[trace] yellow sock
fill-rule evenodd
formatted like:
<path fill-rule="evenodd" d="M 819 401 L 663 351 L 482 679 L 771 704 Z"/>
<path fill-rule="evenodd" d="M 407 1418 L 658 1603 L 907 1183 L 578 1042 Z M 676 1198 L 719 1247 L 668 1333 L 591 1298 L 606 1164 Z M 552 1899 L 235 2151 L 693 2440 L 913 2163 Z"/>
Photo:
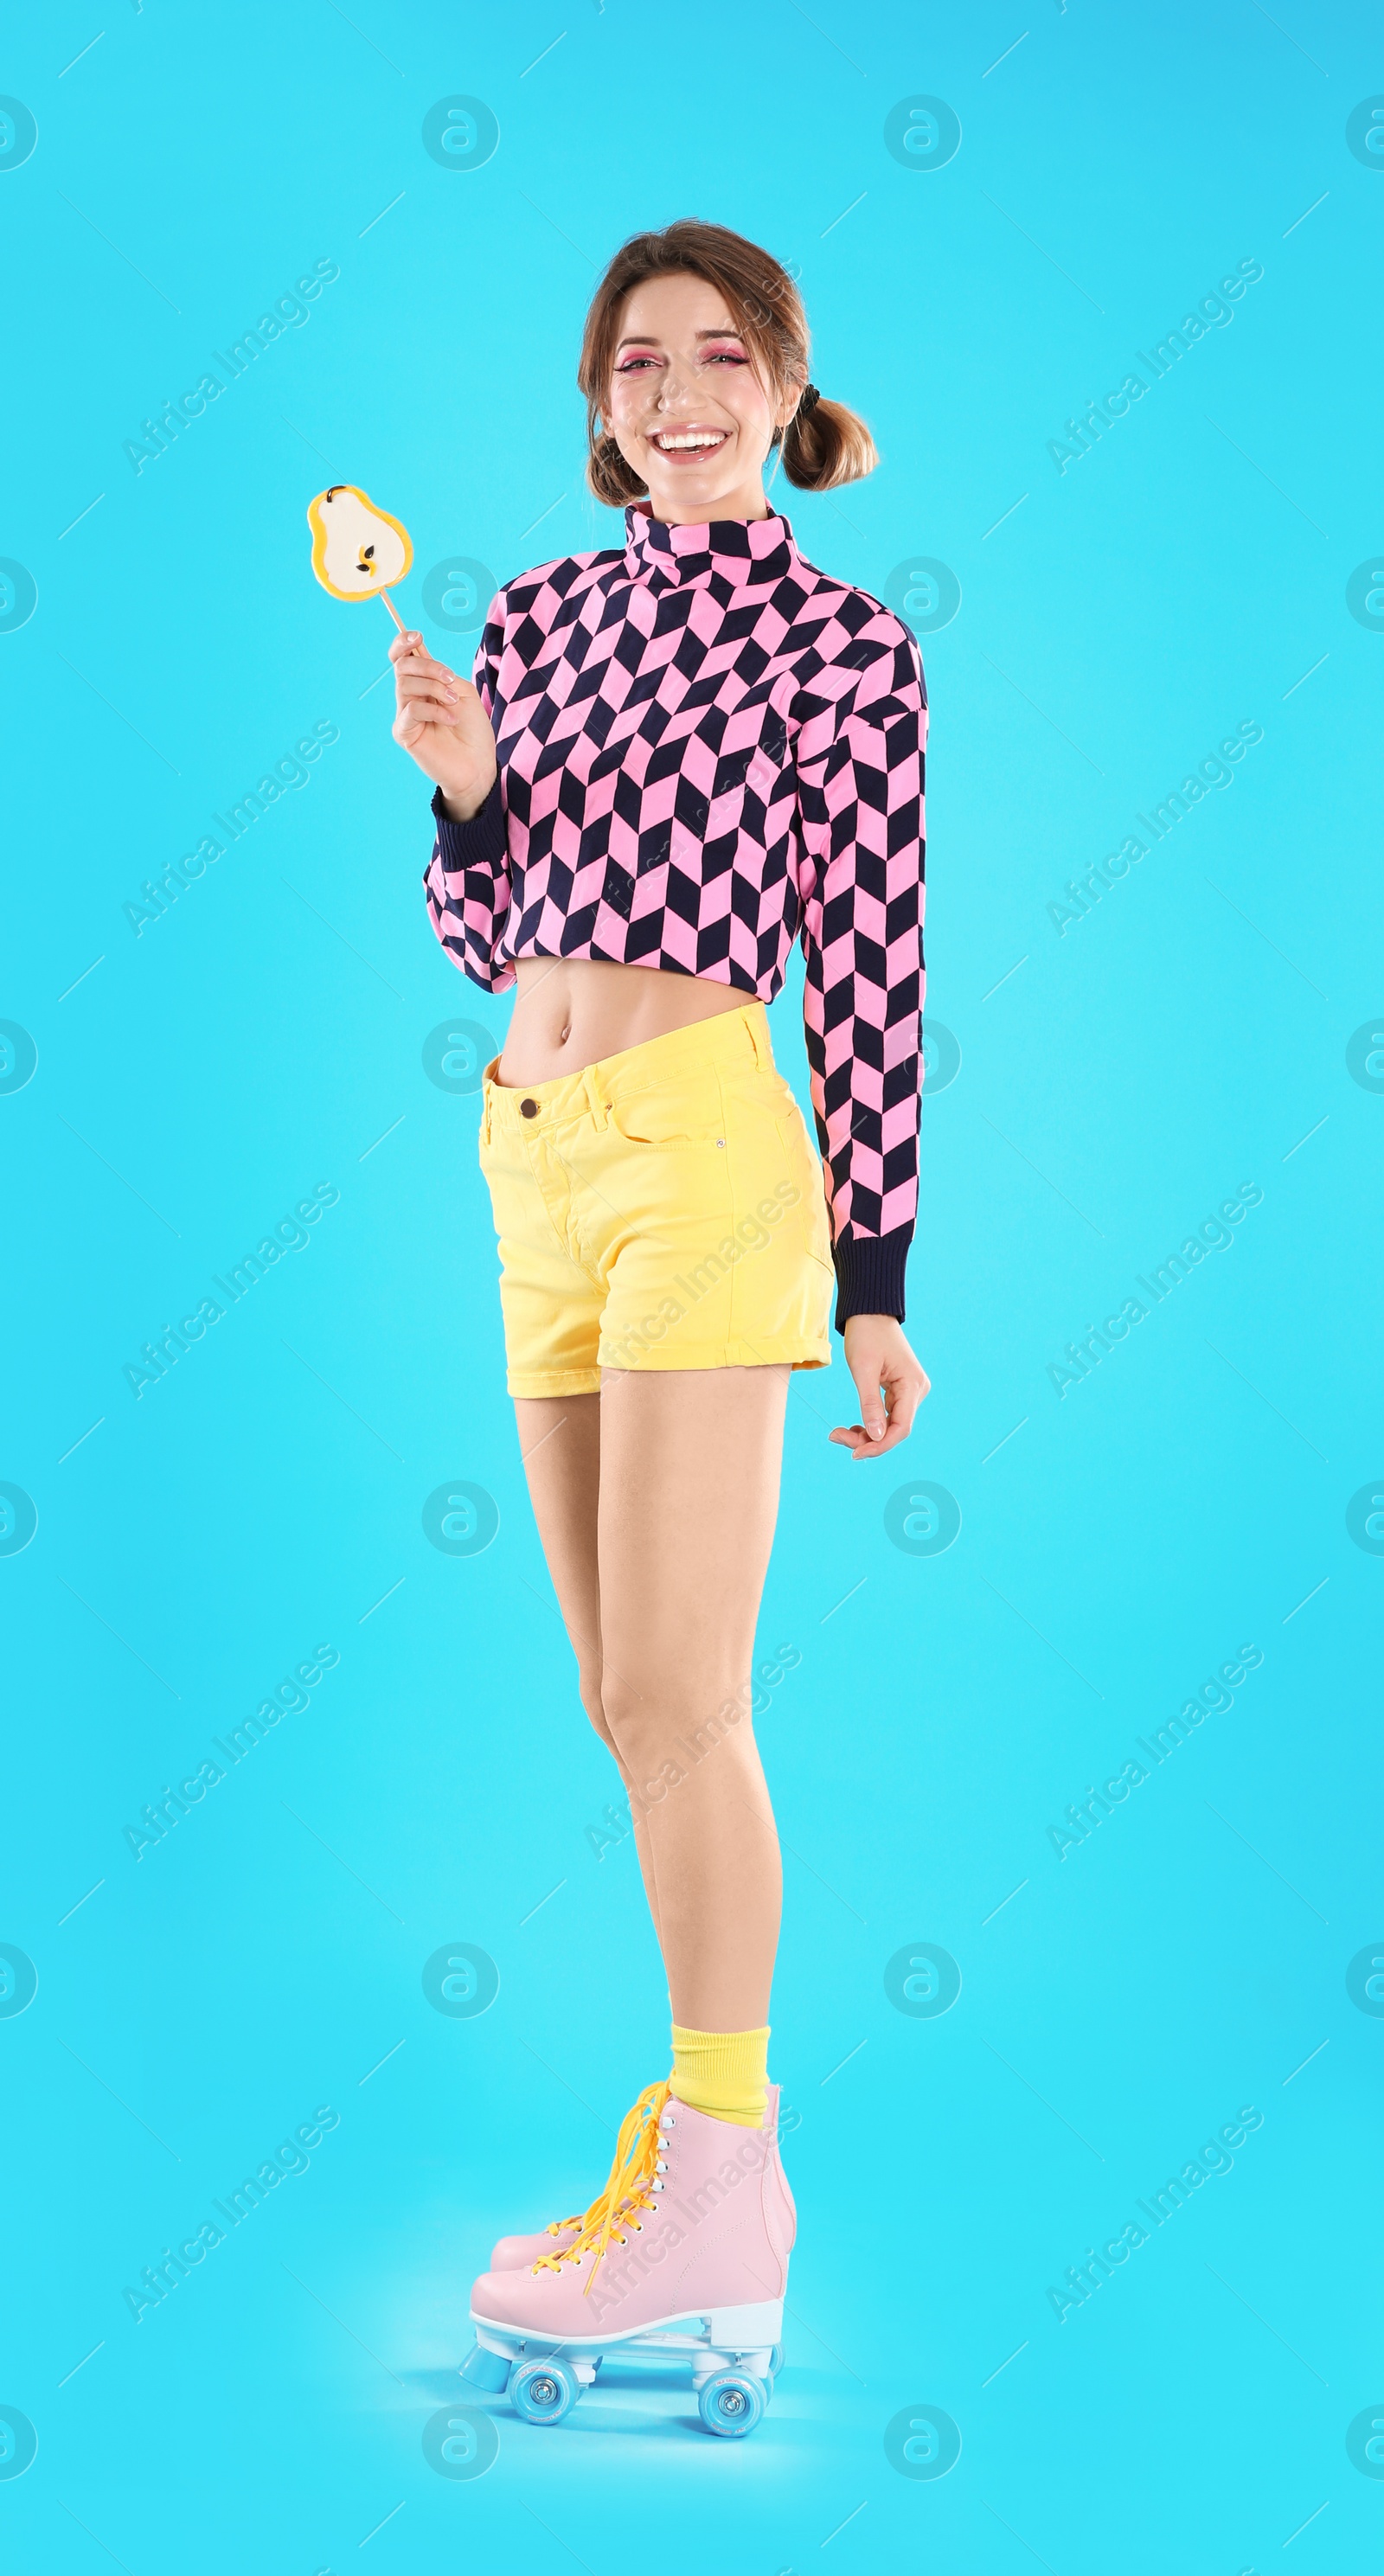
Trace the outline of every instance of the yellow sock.
<path fill-rule="evenodd" d="M 767 2050 L 770 2028 L 734 2033 L 710 2033 L 685 2028 L 672 2023 L 673 2066 L 670 2089 L 676 2098 L 712 2117 L 738 2125 L 761 2127 L 767 2100 Z"/>

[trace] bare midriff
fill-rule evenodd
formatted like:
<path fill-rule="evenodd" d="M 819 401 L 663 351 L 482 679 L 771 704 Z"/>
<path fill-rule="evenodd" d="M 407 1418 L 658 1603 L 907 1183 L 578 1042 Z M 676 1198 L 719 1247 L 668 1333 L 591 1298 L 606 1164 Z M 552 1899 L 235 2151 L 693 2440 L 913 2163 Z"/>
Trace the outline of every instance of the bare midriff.
<path fill-rule="evenodd" d="M 755 997 L 737 988 L 664 970 L 592 960 L 539 958 L 515 961 L 517 996 L 497 1076 L 502 1087 L 521 1088 L 555 1080 L 658 1037 L 728 1011 L 745 1008 Z"/>

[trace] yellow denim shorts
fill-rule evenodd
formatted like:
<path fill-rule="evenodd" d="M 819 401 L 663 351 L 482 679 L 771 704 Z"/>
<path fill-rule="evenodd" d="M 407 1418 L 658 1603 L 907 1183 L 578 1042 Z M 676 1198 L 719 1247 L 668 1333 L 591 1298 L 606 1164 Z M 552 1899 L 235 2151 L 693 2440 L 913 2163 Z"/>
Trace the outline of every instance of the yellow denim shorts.
<path fill-rule="evenodd" d="M 498 1233 L 509 1393 L 524 1398 L 598 1392 L 602 1369 L 677 1371 L 778 1363 L 809 1369 L 830 1364 L 829 1320 L 834 1278 L 821 1169 L 793 1092 L 774 1067 L 765 1006 L 756 1002 L 601 1060 L 577 1073 L 521 1091 L 496 1084 L 497 1059 L 486 1069 L 479 1151 Z"/>

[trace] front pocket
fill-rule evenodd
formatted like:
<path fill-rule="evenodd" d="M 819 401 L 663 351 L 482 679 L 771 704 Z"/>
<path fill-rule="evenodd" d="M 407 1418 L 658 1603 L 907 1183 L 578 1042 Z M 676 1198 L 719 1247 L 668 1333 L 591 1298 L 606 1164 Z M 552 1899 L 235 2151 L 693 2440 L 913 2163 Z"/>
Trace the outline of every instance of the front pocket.
<path fill-rule="evenodd" d="M 714 1081 L 651 1090 L 611 1102 L 610 1117 L 613 1130 L 627 1143 L 652 1149 L 725 1149 L 725 1117 L 719 1084 Z"/>
<path fill-rule="evenodd" d="M 625 1114 L 612 1110 L 612 1130 L 632 1147 L 649 1151 L 709 1151 L 724 1150 L 724 1138 L 713 1129 L 704 1133 L 690 1133 L 671 1124 L 665 1133 L 661 1121 L 653 1121 L 657 1133 L 641 1117 L 628 1124 Z"/>

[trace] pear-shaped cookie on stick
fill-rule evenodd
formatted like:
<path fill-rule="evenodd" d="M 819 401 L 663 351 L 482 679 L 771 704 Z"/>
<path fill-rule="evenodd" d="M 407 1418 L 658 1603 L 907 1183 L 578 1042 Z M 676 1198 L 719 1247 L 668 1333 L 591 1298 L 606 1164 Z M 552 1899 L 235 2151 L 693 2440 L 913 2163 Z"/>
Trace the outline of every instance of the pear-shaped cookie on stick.
<path fill-rule="evenodd" d="M 317 579 L 333 598 L 350 601 L 380 595 L 400 632 L 406 632 L 388 591 L 410 571 L 413 558 L 412 540 L 401 521 L 376 507 L 363 489 L 340 483 L 313 497 L 306 514 L 312 533 L 312 568 Z"/>

